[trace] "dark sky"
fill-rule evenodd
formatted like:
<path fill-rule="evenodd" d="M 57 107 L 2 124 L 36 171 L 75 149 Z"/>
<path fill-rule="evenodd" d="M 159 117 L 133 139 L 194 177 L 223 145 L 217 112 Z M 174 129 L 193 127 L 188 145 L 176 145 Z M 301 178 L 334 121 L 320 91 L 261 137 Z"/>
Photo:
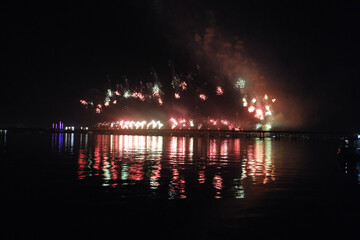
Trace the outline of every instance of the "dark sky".
<path fill-rule="evenodd" d="M 303 128 L 330 130 L 360 130 L 359 62 L 359 17 L 360 5 L 359 1 L 340 1 L 336 3 L 325 1 L 294 2 L 290 1 L 119 1 L 115 4 L 101 1 L 65 1 L 41 3 L 18 1 L 12 1 L 1 8 L 2 35 L 1 104 L 0 126 L 38 126 L 47 127 L 54 121 L 62 120 L 69 123 L 81 123 L 87 120 L 86 113 L 79 104 L 79 100 L 89 88 L 105 86 L 107 74 L 113 79 L 119 79 L 125 74 L 130 77 L 149 74 L 152 67 L 165 76 L 168 72 L 168 59 L 173 60 L 181 69 L 192 58 L 187 41 L 188 37 L 201 32 L 206 28 L 216 26 L 224 35 L 237 37 L 244 42 L 247 55 L 257 62 L 262 70 L 271 76 L 271 85 L 293 97 L 304 110 L 304 117 L 307 121 Z"/>

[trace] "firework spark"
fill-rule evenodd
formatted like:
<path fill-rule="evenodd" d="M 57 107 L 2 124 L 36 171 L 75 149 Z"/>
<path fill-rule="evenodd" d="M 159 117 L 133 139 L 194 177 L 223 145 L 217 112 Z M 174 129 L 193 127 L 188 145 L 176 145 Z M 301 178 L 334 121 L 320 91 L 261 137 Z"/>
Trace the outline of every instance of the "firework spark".
<path fill-rule="evenodd" d="M 199 98 L 204 101 L 206 101 L 208 97 L 204 94 L 199 94 Z"/>
<path fill-rule="evenodd" d="M 235 82 L 234 87 L 236 89 L 243 89 L 245 88 L 245 84 L 246 84 L 245 80 L 241 78 L 239 78 L 238 81 Z"/>
<path fill-rule="evenodd" d="M 219 95 L 223 95 L 224 93 L 223 88 L 221 86 L 217 86 L 216 89 L 216 94 Z"/>
<path fill-rule="evenodd" d="M 255 113 L 255 117 L 261 120 L 265 119 L 264 118 L 263 110 L 261 109 L 256 109 Z"/>
<path fill-rule="evenodd" d="M 250 106 L 248 109 L 248 113 L 249 111 L 251 113 L 255 111 L 255 107 L 254 106 Z"/>
<path fill-rule="evenodd" d="M 126 99 L 131 97 L 131 94 L 129 90 L 125 90 L 127 91 L 124 91 L 123 97 L 126 98 Z"/>
<path fill-rule="evenodd" d="M 88 105 L 88 102 L 84 100 L 80 100 L 80 103 L 83 105 Z"/>
<path fill-rule="evenodd" d="M 182 91 L 188 90 L 187 89 L 187 83 L 186 82 L 182 82 L 178 85 L 181 87 Z"/>

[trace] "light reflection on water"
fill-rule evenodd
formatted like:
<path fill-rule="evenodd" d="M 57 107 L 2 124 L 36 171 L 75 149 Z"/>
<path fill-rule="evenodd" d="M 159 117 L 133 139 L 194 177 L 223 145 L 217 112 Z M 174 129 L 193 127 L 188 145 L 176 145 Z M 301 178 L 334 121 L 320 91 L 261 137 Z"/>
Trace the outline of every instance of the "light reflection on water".
<path fill-rule="evenodd" d="M 276 169 L 271 155 L 272 139 L 211 139 L 187 137 L 140 136 L 128 135 L 96 135 L 82 134 L 76 137 L 72 134 L 66 133 L 59 133 L 52 136 L 53 151 L 63 151 L 67 154 L 78 154 L 77 160 L 78 164 L 77 176 L 79 180 L 123 191 L 124 197 L 136 195 L 143 196 L 150 196 L 158 198 L 181 199 L 196 196 L 198 191 L 205 192 L 215 198 L 231 197 L 240 199 L 246 197 L 244 181 L 254 185 L 263 185 L 276 181 Z"/>

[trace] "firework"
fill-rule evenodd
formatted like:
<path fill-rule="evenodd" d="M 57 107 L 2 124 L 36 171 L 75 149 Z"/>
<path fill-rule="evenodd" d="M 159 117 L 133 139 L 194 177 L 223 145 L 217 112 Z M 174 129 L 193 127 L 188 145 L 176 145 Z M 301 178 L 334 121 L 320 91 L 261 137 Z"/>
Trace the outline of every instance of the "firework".
<path fill-rule="evenodd" d="M 145 101 L 145 99 L 144 95 L 140 92 L 136 92 L 134 91 L 131 96 L 134 98 L 137 98 L 142 101 Z"/>
<path fill-rule="evenodd" d="M 243 103 L 243 107 L 247 107 L 248 105 L 246 98 L 244 98 L 242 99 Z"/>
<path fill-rule="evenodd" d="M 88 105 L 88 102 L 84 100 L 80 100 L 80 103 L 83 105 Z"/>
<path fill-rule="evenodd" d="M 199 98 L 204 101 L 208 100 L 207 99 L 207 96 L 204 94 L 199 94 Z"/>
<path fill-rule="evenodd" d="M 194 123 L 192 119 L 188 121 L 190 122 L 189 123 L 190 127 L 194 127 Z"/>
<path fill-rule="evenodd" d="M 187 83 L 186 82 L 182 82 L 178 85 L 181 87 L 182 91 L 188 90 L 187 89 Z"/>
<path fill-rule="evenodd" d="M 123 95 L 124 99 L 125 97 L 126 99 L 131 97 L 132 96 L 129 90 L 125 90 Z"/>
<path fill-rule="evenodd" d="M 139 104 L 150 101 L 161 106 L 165 105 L 161 109 L 165 111 L 172 109 L 171 104 L 178 103 L 182 104 L 179 106 L 173 106 L 183 108 L 184 103 L 199 103 L 194 99 L 198 98 L 202 101 L 207 101 L 209 95 L 213 90 L 207 82 L 203 83 L 201 87 L 191 85 L 193 79 L 197 74 L 188 74 L 185 81 L 180 78 L 175 72 L 171 62 L 172 76 L 170 81 L 168 81 L 171 85 L 166 94 L 162 91 L 162 87 L 157 77 L 155 77 L 155 81 L 145 83 L 142 81 L 136 86 L 130 84 L 126 78 L 124 88 L 122 84 L 117 84 L 115 89 L 107 88 L 103 91 L 97 90 L 90 91 L 88 96 L 80 100 L 80 104 L 88 108 L 95 109 L 96 114 L 102 113 L 104 108 L 111 110 L 112 109 L 122 109 L 130 104 L 126 99 L 132 98 L 141 100 L 136 102 L 131 102 L 130 106 L 134 104 Z M 269 121 L 274 121 L 275 117 L 272 106 L 277 101 L 270 94 L 256 95 L 252 89 L 245 88 L 248 82 L 239 77 L 234 84 L 234 89 L 239 90 L 236 97 L 240 97 L 240 103 L 234 99 L 234 109 L 240 106 L 244 107 L 251 114 L 243 115 L 247 118 L 252 118 L 256 120 L 255 123 L 261 123 L 263 129 L 271 129 L 265 124 L 270 124 Z M 235 122 L 227 120 L 225 115 L 220 115 L 219 119 L 213 119 L 209 122 L 210 117 L 212 113 L 206 113 L 206 117 L 197 115 L 196 123 L 193 119 L 179 118 L 170 118 L 169 122 L 164 125 L 160 122 L 155 121 L 151 122 L 135 121 L 124 121 L 120 124 L 117 123 L 113 126 L 119 126 L 126 129 L 142 129 L 147 127 L 152 128 L 166 127 L 173 128 L 195 128 L 199 129 L 204 128 L 217 129 L 225 127 L 231 129 L 241 129 L 239 124 L 246 122 L 255 122 L 250 119 L 241 119 L 237 118 Z M 224 91 L 222 86 L 216 84 L 215 93 L 217 96 L 231 94 Z M 190 106 L 189 112 L 196 112 L 200 108 L 195 104 Z M 209 101 L 200 106 L 209 109 L 206 105 L 213 102 Z M 186 95 L 181 92 L 190 90 Z M 172 115 L 174 112 L 166 112 L 166 114 Z M 168 91 L 172 86 L 173 90 Z M 215 106 L 215 109 L 222 109 Z M 236 110 L 237 112 L 243 110 Z M 215 114 L 218 116 L 219 112 Z M 165 106 L 169 103 L 169 106 Z"/>
<path fill-rule="evenodd" d="M 263 110 L 261 109 L 256 109 L 255 113 L 255 117 L 261 120 L 265 119 L 264 118 Z"/>
<path fill-rule="evenodd" d="M 171 123 L 171 129 L 173 129 L 177 127 L 178 123 L 175 118 L 170 118 L 169 122 Z"/>
<path fill-rule="evenodd" d="M 161 93 L 160 87 L 158 83 L 154 83 L 152 89 L 152 95 L 155 97 L 160 97 L 160 91 Z"/>
<path fill-rule="evenodd" d="M 251 113 L 255 111 L 255 107 L 254 106 L 250 106 L 248 109 L 248 113 L 249 111 Z"/>
<path fill-rule="evenodd" d="M 219 95 L 223 95 L 224 93 L 224 92 L 221 86 L 217 86 L 216 89 L 216 94 Z"/>
<path fill-rule="evenodd" d="M 244 89 L 245 87 L 245 82 L 246 84 L 245 80 L 244 80 L 241 78 L 239 78 L 238 81 L 235 82 L 234 87 L 236 89 Z"/>

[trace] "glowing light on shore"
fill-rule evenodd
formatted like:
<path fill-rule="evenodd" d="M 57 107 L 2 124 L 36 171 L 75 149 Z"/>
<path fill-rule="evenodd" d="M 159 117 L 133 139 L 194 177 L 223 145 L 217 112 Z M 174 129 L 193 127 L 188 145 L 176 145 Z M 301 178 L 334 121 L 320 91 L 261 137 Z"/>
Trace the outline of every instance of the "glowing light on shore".
<path fill-rule="evenodd" d="M 221 123 L 225 125 L 229 125 L 229 121 L 225 120 L 221 120 Z"/>
<path fill-rule="evenodd" d="M 171 124 L 171 129 L 174 129 L 178 124 L 178 123 L 175 118 L 170 118 L 170 120 L 169 120 Z"/>
<path fill-rule="evenodd" d="M 139 121 L 119 120 L 120 121 L 112 122 L 107 122 L 99 124 L 98 127 L 104 128 L 102 127 L 117 129 L 161 129 L 164 125 L 161 121 L 157 120 L 151 120 L 150 122 L 144 121 L 146 120 Z"/>
<path fill-rule="evenodd" d="M 189 120 L 190 127 L 194 127 L 194 123 L 193 120 Z"/>
<path fill-rule="evenodd" d="M 175 93 L 174 95 L 175 99 L 180 99 L 180 94 L 179 93 Z"/>

